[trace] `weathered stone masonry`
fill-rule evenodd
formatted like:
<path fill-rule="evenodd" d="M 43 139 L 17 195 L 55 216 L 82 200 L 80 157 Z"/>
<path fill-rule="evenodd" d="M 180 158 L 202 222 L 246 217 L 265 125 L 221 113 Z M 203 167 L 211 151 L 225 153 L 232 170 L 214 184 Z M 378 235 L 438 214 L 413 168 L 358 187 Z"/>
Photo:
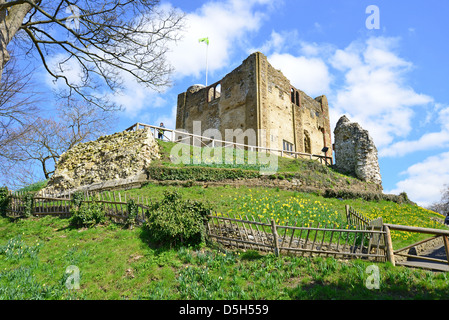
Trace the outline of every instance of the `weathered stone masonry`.
<path fill-rule="evenodd" d="M 345 116 L 342 116 L 337 123 L 334 132 L 335 145 L 334 147 L 336 168 L 343 173 L 351 174 L 363 181 L 372 182 L 378 185 L 382 184 L 381 176 L 378 161 L 377 149 L 368 131 L 363 129 L 358 123 L 352 122 Z"/>
<path fill-rule="evenodd" d="M 133 131 L 125 131 L 101 137 L 95 141 L 78 144 L 61 155 L 56 167 L 56 171 L 49 181 L 44 192 L 50 194 L 55 194 L 68 191 L 82 190 L 88 187 L 91 189 L 109 187 L 116 185 L 124 185 L 139 180 L 143 180 L 147 179 L 145 170 L 153 160 L 160 158 L 158 145 L 149 129 Z"/>
<path fill-rule="evenodd" d="M 199 85 L 192 86 L 185 92 L 178 95 L 178 100 L 176 120 L 176 127 L 193 133 L 193 121 L 201 121 L 201 130 L 218 129 L 224 139 L 226 129 L 242 129 L 242 141 L 244 141 L 244 132 L 248 129 L 253 129 L 258 133 L 256 142 L 257 146 L 323 155 L 322 151 L 323 147 L 327 147 L 326 156 L 332 157 L 332 148 L 328 101 L 324 95 L 313 99 L 300 90 L 293 87 L 289 81 L 282 73 L 271 66 L 266 57 L 257 51 L 244 60 L 242 64 L 219 81 L 207 87 Z"/>

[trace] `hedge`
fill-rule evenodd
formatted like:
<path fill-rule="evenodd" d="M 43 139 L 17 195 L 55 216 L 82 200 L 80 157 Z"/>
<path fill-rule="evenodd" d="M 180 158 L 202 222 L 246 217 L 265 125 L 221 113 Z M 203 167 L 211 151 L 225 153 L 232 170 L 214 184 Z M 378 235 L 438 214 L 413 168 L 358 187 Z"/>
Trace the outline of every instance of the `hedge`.
<path fill-rule="evenodd" d="M 355 199 L 361 199 L 367 201 L 382 201 L 382 200 L 394 202 L 400 204 L 404 203 L 405 204 L 416 204 L 410 201 L 406 193 L 404 192 L 399 195 L 387 194 L 370 192 L 356 191 L 349 190 L 345 189 L 333 190 L 335 189 L 326 189 L 322 195 L 327 198 Z"/>
<path fill-rule="evenodd" d="M 228 179 L 236 180 L 237 179 L 245 179 L 258 178 L 262 175 L 257 171 L 237 169 L 214 168 L 196 167 L 182 167 L 184 168 L 173 167 L 156 166 L 146 168 L 147 178 L 151 179 L 164 181 L 167 180 L 177 180 L 186 181 L 190 180 L 199 181 L 220 181 Z"/>

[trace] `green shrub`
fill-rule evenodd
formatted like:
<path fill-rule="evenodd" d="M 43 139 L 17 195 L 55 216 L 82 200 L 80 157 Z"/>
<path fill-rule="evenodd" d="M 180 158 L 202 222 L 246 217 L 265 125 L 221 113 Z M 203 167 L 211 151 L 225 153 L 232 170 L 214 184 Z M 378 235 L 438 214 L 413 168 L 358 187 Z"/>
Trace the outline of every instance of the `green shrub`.
<path fill-rule="evenodd" d="M 188 244 L 195 245 L 204 242 L 206 238 L 206 223 L 211 210 L 209 205 L 197 201 L 185 200 L 175 191 L 166 191 L 162 200 L 153 204 L 147 212 L 147 221 L 145 225 L 149 232 L 150 236 L 156 243 L 173 245 L 180 244 Z"/>
<path fill-rule="evenodd" d="M 104 211 L 103 204 L 99 203 L 87 203 L 85 202 L 74 208 L 72 208 L 71 213 L 72 215 L 70 223 L 72 226 L 79 227 L 92 227 L 105 221 L 105 215 Z"/>
<path fill-rule="evenodd" d="M 403 192 L 399 194 L 399 198 L 403 201 L 401 202 L 407 203 L 411 203 L 411 201 L 408 196 L 406 192 Z"/>
<path fill-rule="evenodd" d="M 79 191 L 72 194 L 71 204 L 72 206 L 72 210 L 75 209 L 75 210 L 79 209 L 84 199 L 84 193 Z"/>
<path fill-rule="evenodd" d="M 127 203 L 127 211 L 128 215 L 125 224 L 125 226 L 132 229 L 136 223 L 137 213 L 138 215 L 138 209 L 137 205 L 133 199 L 129 199 Z"/>
<path fill-rule="evenodd" d="M 28 192 L 22 195 L 22 202 L 24 209 L 23 208 L 24 216 L 27 218 L 31 216 L 33 212 L 34 204 L 34 194 L 30 192 Z"/>
<path fill-rule="evenodd" d="M 47 186 L 47 180 L 43 180 L 24 187 L 18 190 L 20 192 L 36 192 L 42 189 Z"/>
<path fill-rule="evenodd" d="M 6 216 L 7 212 L 7 209 L 9 205 L 10 199 L 9 195 L 9 191 L 7 187 L 1 187 L 0 190 L 0 215 L 2 216 Z"/>

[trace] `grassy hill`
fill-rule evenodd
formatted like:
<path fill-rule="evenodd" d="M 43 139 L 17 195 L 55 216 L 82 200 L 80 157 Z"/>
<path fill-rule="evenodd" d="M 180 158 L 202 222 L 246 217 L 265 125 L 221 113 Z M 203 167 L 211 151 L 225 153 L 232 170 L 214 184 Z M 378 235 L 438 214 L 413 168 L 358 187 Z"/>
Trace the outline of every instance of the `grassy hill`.
<path fill-rule="evenodd" d="M 181 187 L 177 186 L 149 184 L 141 188 L 124 191 L 131 197 L 150 197 L 155 200 L 160 200 L 166 190 L 176 190 L 186 199 L 197 200 L 210 203 L 215 211 L 219 213 L 225 213 L 231 216 L 240 214 L 245 215 L 261 216 L 273 218 L 278 222 L 293 225 L 295 221 L 300 220 L 309 224 L 338 222 L 346 225 L 345 208 L 346 204 L 352 207 L 358 212 L 372 220 L 382 216 L 384 223 L 399 224 L 421 227 L 448 229 L 436 220 L 444 219 L 442 215 L 418 206 L 412 203 L 398 203 L 386 200 L 368 201 L 361 199 L 328 198 L 312 192 L 302 192 L 272 188 L 240 186 L 236 187 L 230 186 L 199 186 Z M 392 238 L 396 249 L 422 239 L 414 234 L 397 231 L 392 231 Z"/>
<path fill-rule="evenodd" d="M 253 251 L 228 251 L 210 244 L 193 247 L 158 247 L 150 242 L 148 233 L 143 226 L 130 230 L 109 222 L 93 228 L 73 228 L 68 220 L 50 216 L 43 218 L 31 218 L 13 222 L 6 218 L 0 218 L 0 299 L 287 299 L 444 299 L 449 288 L 447 274 L 392 266 L 388 263 L 378 263 L 380 274 L 380 289 L 370 290 L 365 285 L 369 275 L 367 269 L 372 263 L 360 260 L 340 261 L 329 257 L 309 258 L 263 255 Z M 439 215 L 417 206 L 384 201 L 344 200 L 325 198 L 314 194 L 264 188 L 253 189 L 246 187 L 175 187 L 150 184 L 142 188 L 125 191 L 131 196 L 144 195 L 156 199 L 161 199 L 165 190 L 175 188 L 186 198 L 210 202 L 218 212 L 245 212 L 249 214 L 263 214 L 267 205 L 273 206 L 276 219 L 282 219 L 297 206 L 302 206 L 301 215 L 311 219 L 337 219 L 344 211 L 344 205 L 349 204 L 361 212 L 371 217 L 381 214 L 389 222 L 434 227 L 439 227 L 431 218 Z M 64 272 L 69 265 L 74 265 L 81 271 L 80 290 L 69 290 L 64 286 L 69 276 Z M 401 234 L 393 234 L 394 243 L 400 245 L 412 240 Z"/>
<path fill-rule="evenodd" d="M 0 216 L 0 299 L 286 299 L 446 299 L 449 288 L 448 274 L 393 266 L 388 263 L 376 263 L 380 273 L 380 289 L 368 289 L 366 285 L 370 275 L 367 268 L 374 263 L 360 260 L 339 261 L 329 257 L 310 258 L 285 256 L 277 257 L 270 254 L 260 254 L 254 251 L 226 250 L 212 243 L 195 246 L 161 247 L 152 243 L 146 227 L 138 227 L 131 230 L 108 221 L 93 228 L 74 228 L 69 220 L 48 216 L 44 218 L 31 218 L 14 221 Z M 170 145 L 162 142 L 162 159 L 154 165 L 154 171 L 169 169 L 165 178 L 160 177 L 140 188 L 123 191 L 132 197 L 144 196 L 155 201 L 162 199 L 165 191 L 175 189 L 185 198 L 209 203 L 217 213 L 270 216 L 285 224 L 300 219 L 310 224 L 320 221 L 344 223 L 344 209 L 347 204 L 371 219 L 382 216 L 387 223 L 436 228 L 446 228 L 435 219 L 443 219 L 441 215 L 417 206 L 403 197 L 378 197 L 368 202 L 365 194 L 375 194 L 374 190 L 353 178 L 307 160 L 280 159 L 280 173 L 270 179 L 282 180 L 317 176 L 318 184 L 332 190 L 345 190 L 342 186 L 354 186 L 354 193 L 343 193 L 346 197 L 332 197 L 317 187 L 302 191 L 279 187 L 253 186 L 240 183 L 234 184 L 214 185 L 213 176 L 226 182 L 240 181 L 257 172 L 257 168 L 226 168 L 214 166 L 174 166 L 167 158 Z M 68 290 L 65 285 L 70 276 L 66 272 L 67 266 L 76 266 L 80 272 L 80 289 Z M 392 237 L 396 249 L 419 239 L 406 233 L 393 232 Z M 179 175 L 179 183 L 172 179 L 175 173 Z"/>
<path fill-rule="evenodd" d="M 159 141 L 161 159 L 153 162 L 147 170 L 148 178 L 157 181 L 183 181 L 192 184 L 227 185 L 264 186 L 304 192 L 311 192 L 328 197 L 373 200 L 388 200 L 401 203 L 409 201 L 406 194 L 396 195 L 383 194 L 382 187 L 373 183 L 362 181 L 352 176 L 340 173 L 331 166 L 324 165 L 318 161 L 303 158 L 273 157 L 276 164 L 276 173 L 264 174 L 262 169 L 267 165 L 256 161 L 248 161 L 248 159 L 259 159 L 257 152 L 243 151 L 243 163 L 238 163 L 237 159 L 241 159 L 235 150 L 231 156 L 226 157 L 224 148 L 207 148 L 191 147 L 187 157 L 180 161 L 175 161 L 182 157 L 171 155 L 171 151 L 175 143 Z M 208 157 L 201 157 L 202 153 L 207 153 Z M 210 159 L 222 159 L 215 162 Z"/>
<path fill-rule="evenodd" d="M 0 218 L 0 298 L 7 299 L 271 299 L 445 299 L 448 288 L 447 274 L 392 266 L 388 263 L 378 263 L 380 274 L 380 289 L 370 290 L 365 285 L 369 275 L 366 268 L 373 264 L 360 260 L 341 261 L 325 257 L 311 258 L 265 255 L 252 251 L 227 251 L 212 245 L 193 247 L 158 247 L 151 243 L 146 229 L 141 227 L 130 230 L 109 222 L 94 228 L 75 228 L 70 225 L 69 220 L 49 217 L 24 219 L 13 223 L 8 218 Z M 267 189 L 252 190 L 245 188 L 214 187 L 208 188 L 194 187 L 178 188 L 184 197 L 210 201 L 218 210 L 232 212 L 241 210 L 251 204 L 250 213 L 257 213 L 258 201 L 263 208 L 267 203 L 289 204 L 298 203 L 304 207 L 303 213 L 311 217 L 320 213 L 340 213 L 346 201 L 366 214 L 388 213 L 385 220 L 395 222 L 399 220 L 428 225 L 432 223 L 428 218 L 434 214 L 418 207 L 406 204 L 400 205 L 386 201 L 374 202 L 328 199 L 314 195 Z M 65 286 L 68 276 L 65 271 L 69 265 L 74 265 L 80 269 L 80 290 L 68 290 Z M 144 194 L 156 198 L 161 197 L 164 190 L 173 187 L 149 185 L 143 188 L 128 191 L 130 195 Z M 404 240 L 398 234 L 395 242 Z"/>

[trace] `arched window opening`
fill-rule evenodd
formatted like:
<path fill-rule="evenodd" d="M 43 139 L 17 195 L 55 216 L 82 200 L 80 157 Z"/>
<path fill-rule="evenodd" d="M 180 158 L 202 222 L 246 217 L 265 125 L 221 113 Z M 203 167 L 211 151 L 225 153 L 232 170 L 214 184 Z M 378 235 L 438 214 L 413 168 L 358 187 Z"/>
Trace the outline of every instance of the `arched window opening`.
<path fill-rule="evenodd" d="M 214 87 L 210 87 L 208 90 L 208 92 L 207 101 L 210 102 L 213 100 L 214 100 L 214 89 L 215 91 Z"/>
<path fill-rule="evenodd" d="M 220 98 L 221 94 L 221 85 L 220 83 L 216 85 L 215 88 L 215 97 L 214 97 L 215 99 Z"/>
<path fill-rule="evenodd" d="M 212 86 L 208 89 L 207 96 L 207 101 L 210 102 L 216 99 L 220 98 L 221 94 L 221 83 L 217 83 L 217 84 Z"/>

